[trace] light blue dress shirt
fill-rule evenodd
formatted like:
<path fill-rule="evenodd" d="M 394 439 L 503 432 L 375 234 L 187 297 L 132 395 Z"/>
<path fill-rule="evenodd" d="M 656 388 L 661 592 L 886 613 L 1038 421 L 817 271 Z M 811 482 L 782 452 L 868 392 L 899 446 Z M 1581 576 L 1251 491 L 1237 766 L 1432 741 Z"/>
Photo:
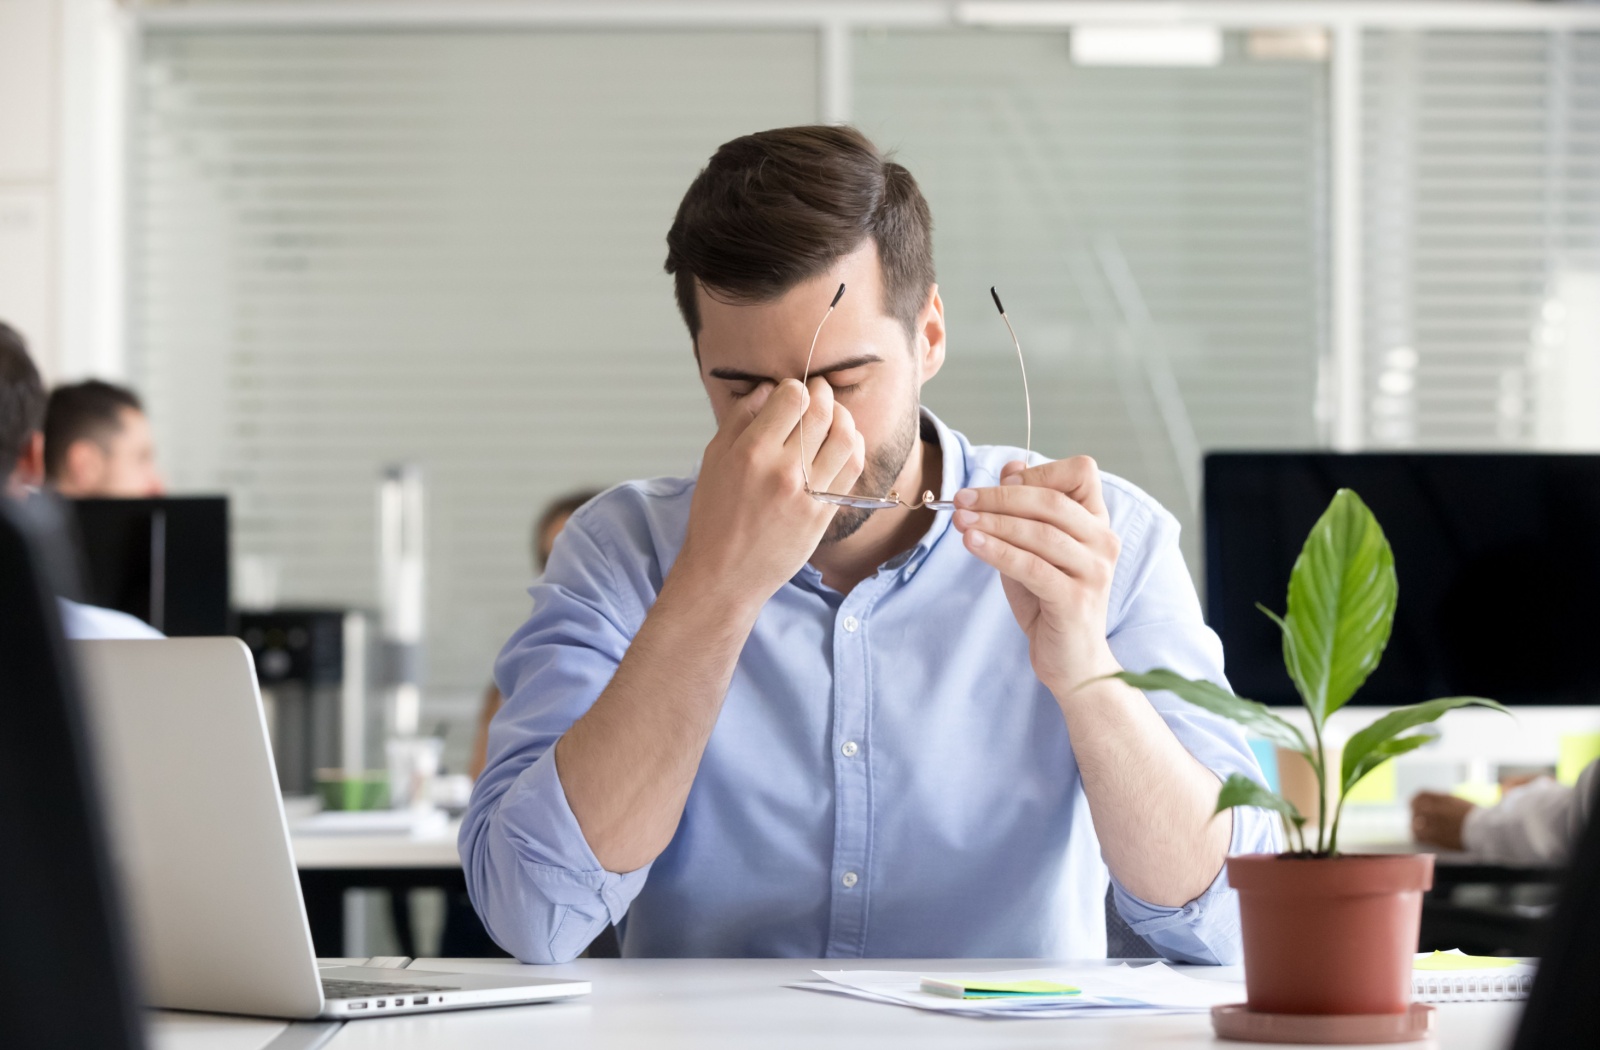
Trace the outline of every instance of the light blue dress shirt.
<path fill-rule="evenodd" d="M 602 869 L 569 808 L 554 761 L 554 744 L 604 690 L 646 616 L 684 540 L 694 478 L 625 483 L 579 509 L 559 536 L 545 576 L 532 590 L 533 612 L 499 657 L 496 681 L 507 700 L 490 729 L 487 769 L 477 783 L 459 841 L 473 903 L 498 943 L 526 962 L 562 962 L 576 957 L 609 922 L 618 922 L 625 956 L 956 957 L 1104 957 L 1107 875 L 1064 718 L 1053 695 L 1037 680 L 997 572 L 968 553 L 945 511 L 917 545 L 842 596 L 808 564 L 767 602 L 744 648 L 673 840 L 650 866 L 620 874 Z M 1190 676 L 1223 682 L 1221 643 L 1205 624 L 1179 549 L 1176 519 L 1134 485 L 1104 474 L 1104 498 L 1122 546 L 1109 599 L 1108 641 L 1121 666 L 1134 671 L 1164 666 Z M 1135 932 L 1176 960 L 1231 964 L 1241 953 L 1236 896 L 1222 876 L 1185 907 L 1158 907 L 1117 888 L 1116 906 Z M 1186 748 L 1218 776 L 1263 776 L 1240 730 L 1167 694 L 1149 700 Z M 1002 465 L 1023 455 L 1017 448 L 974 446 L 925 411 L 923 426 L 943 447 L 943 491 L 996 484 Z M 1278 851 L 1280 830 L 1263 810 L 1235 809 L 1232 853 Z"/>

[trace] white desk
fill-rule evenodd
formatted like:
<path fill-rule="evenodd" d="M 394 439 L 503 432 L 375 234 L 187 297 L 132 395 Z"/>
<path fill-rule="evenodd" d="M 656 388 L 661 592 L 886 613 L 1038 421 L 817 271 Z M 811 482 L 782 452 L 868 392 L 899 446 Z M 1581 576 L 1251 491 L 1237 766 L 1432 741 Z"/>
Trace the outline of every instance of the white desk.
<path fill-rule="evenodd" d="M 947 1016 L 783 987 L 790 982 L 812 978 L 815 967 L 923 970 L 993 970 L 1045 965 L 1038 961 L 744 960 L 594 960 L 546 967 L 527 967 L 489 960 L 419 960 L 415 967 L 583 978 L 594 982 L 594 994 L 573 1002 L 363 1020 L 346 1024 L 325 1050 L 431 1050 L 456 1046 L 481 1050 L 527 1050 L 531 1047 L 646 1048 L 653 1050 L 747 1050 L 752 1047 L 804 1050 L 880 1050 L 990 1047 L 1095 1049 L 1140 1046 L 1219 1048 L 1215 1041 L 1207 1014 L 1111 1020 L 980 1020 Z M 1432 1044 L 1408 1044 L 1442 1050 L 1501 1050 L 1509 1044 L 1521 1007 L 1516 1003 L 1470 1003 L 1439 1006 L 1439 1035 Z M 180 1025 L 162 1028 L 157 1046 L 164 1050 L 251 1046 L 244 1027 L 263 1023 L 218 1021 L 214 1039 Z M 1193 968 L 1196 976 L 1239 979 L 1238 969 Z M 239 1025 L 224 1043 L 222 1026 Z"/>
<path fill-rule="evenodd" d="M 461 867 L 457 846 L 460 820 L 442 825 L 434 832 L 416 835 L 359 834 L 295 834 L 291 828 L 291 842 L 297 868 L 305 870 L 451 869 Z"/>

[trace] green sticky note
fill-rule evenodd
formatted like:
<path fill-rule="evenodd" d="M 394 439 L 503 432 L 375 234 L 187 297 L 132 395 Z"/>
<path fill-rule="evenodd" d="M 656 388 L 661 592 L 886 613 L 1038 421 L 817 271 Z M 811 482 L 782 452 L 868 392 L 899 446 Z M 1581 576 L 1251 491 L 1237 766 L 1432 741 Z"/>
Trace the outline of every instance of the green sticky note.
<path fill-rule="evenodd" d="M 1556 768 L 1556 779 L 1558 783 L 1569 786 L 1574 785 L 1584 768 L 1600 757 L 1600 733 L 1570 733 L 1561 735 L 1558 742 L 1558 758 Z"/>
<path fill-rule="evenodd" d="M 1078 987 L 1036 979 L 1011 982 L 960 982 L 923 976 L 921 980 L 921 990 L 928 993 L 969 999 L 1076 995 L 1082 993 Z"/>
<path fill-rule="evenodd" d="M 1517 960 L 1499 957 L 1465 955 L 1457 951 L 1447 952 L 1436 950 L 1430 954 L 1418 956 L 1414 962 L 1414 969 L 1426 971 L 1450 971 L 1507 968 L 1517 965 Z"/>

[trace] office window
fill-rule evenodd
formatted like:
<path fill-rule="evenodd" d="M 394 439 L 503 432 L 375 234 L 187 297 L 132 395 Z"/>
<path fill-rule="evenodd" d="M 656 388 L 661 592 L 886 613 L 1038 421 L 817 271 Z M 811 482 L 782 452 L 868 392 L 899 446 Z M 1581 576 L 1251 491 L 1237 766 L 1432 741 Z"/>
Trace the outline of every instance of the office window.
<path fill-rule="evenodd" d="M 1373 31 L 1365 34 L 1364 165 L 1365 200 L 1364 361 L 1369 438 L 1374 446 L 1454 448 L 1600 448 L 1600 170 L 1600 32 Z"/>
<path fill-rule="evenodd" d="M 495 653 L 527 612 L 531 519 L 544 502 L 569 488 L 692 470 L 713 428 L 663 265 L 665 233 L 682 192 L 717 144 L 749 129 L 816 120 L 817 44 L 813 32 L 149 32 L 143 46 L 135 162 L 134 377 L 147 395 L 164 462 L 176 487 L 231 493 L 237 553 L 277 565 L 283 601 L 373 605 L 376 595 L 376 485 L 382 464 L 415 459 L 428 472 L 429 703 L 467 703 L 483 688 Z"/>
<path fill-rule="evenodd" d="M 914 171 L 933 206 L 940 285 L 950 321 L 949 363 L 925 391 L 926 402 L 976 441 L 1021 443 L 1021 401 L 1010 343 L 987 294 L 998 284 L 1027 354 L 1034 401 L 1034 447 L 1052 458 L 1082 452 L 1150 491 L 1182 520 L 1190 566 L 1197 572 L 1199 458 L 1206 448 L 1308 446 L 1319 443 L 1318 374 L 1327 351 L 1327 68 L 1322 62 L 1264 61 L 1248 58 L 1241 35 L 1230 33 L 1222 65 L 1209 68 L 1088 68 L 1072 64 L 1066 32 L 947 31 L 862 33 L 855 42 L 855 106 L 858 123 Z"/>

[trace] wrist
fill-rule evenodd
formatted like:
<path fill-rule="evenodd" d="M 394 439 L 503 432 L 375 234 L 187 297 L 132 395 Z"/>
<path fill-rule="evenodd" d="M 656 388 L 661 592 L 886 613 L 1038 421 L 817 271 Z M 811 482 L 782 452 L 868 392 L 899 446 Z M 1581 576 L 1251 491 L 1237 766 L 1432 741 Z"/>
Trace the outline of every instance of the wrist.
<path fill-rule="evenodd" d="M 1097 643 L 1085 645 L 1062 660 L 1060 666 L 1067 669 L 1044 683 L 1063 706 L 1109 688 L 1128 688 L 1118 681 L 1106 681 L 1107 677 L 1124 670 L 1103 637 Z"/>
<path fill-rule="evenodd" d="M 758 591 L 739 579 L 737 573 L 702 565 L 684 551 L 669 571 L 657 600 L 658 605 L 696 610 L 696 616 L 707 618 L 709 627 L 721 627 L 748 633 L 771 594 Z"/>

